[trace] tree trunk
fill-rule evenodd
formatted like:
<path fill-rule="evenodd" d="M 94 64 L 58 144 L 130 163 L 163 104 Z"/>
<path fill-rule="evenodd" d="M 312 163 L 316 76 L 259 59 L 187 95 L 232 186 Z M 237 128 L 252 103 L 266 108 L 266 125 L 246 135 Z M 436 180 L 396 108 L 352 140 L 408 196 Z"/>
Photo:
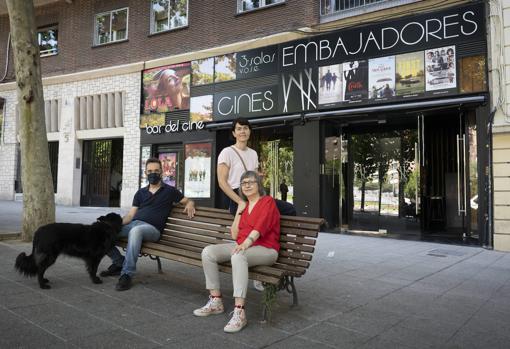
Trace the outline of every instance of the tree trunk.
<path fill-rule="evenodd" d="M 10 22 L 11 37 L 14 57 L 19 113 L 20 117 L 19 121 L 20 125 L 19 129 L 21 153 L 21 176 L 23 191 L 23 212 L 22 239 L 29 242 L 38 227 L 55 221 L 55 211 L 54 192 L 49 159 L 48 143 L 46 133 L 43 93 L 40 65 L 39 47 L 37 43 L 33 1 L 6 0 Z"/>

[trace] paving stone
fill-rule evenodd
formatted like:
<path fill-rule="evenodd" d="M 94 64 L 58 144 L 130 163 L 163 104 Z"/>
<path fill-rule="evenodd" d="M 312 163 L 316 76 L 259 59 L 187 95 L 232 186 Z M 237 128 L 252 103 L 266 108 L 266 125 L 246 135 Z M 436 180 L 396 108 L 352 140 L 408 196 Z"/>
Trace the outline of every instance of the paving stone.
<path fill-rule="evenodd" d="M 89 336 L 76 338 L 68 342 L 79 348 L 91 348 L 89 349 L 105 348 L 148 349 L 161 347 L 161 345 L 152 341 L 138 336 L 128 331 L 119 329 L 109 331 L 100 333 Z"/>
<path fill-rule="evenodd" d="M 355 348 L 367 342 L 371 337 L 361 332 L 351 330 L 329 323 L 322 322 L 299 333 L 299 337 L 304 337 L 308 339 L 315 340 L 325 344 L 339 348 Z"/>

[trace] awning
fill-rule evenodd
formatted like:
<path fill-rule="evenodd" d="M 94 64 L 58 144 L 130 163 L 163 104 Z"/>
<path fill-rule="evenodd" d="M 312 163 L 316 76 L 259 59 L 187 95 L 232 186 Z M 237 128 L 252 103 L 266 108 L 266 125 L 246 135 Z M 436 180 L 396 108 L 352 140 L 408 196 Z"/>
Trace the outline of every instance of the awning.
<path fill-rule="evenodd" d="M 338 117 L 338 116 L 351 115 L 372 113 L 379 112 L 392 112 L 401 110 L 420 109 L 424 109 L 445 106 L 453 106 L 457 105 L 460 106 L 470 104 L 483 104 L 486 100 L 486 96 L 482 95 L 475 96 L 471 96 L 443 99 L 439 99 L 423 101 L 406 102 L 395 104 L 382 105 L 333 110 L 334 111 L 314 112 L 305 114 L 304 117 L 305 121 Z"/>
<path fill-rule="evenodd" d="M 252 119 L 249 120 L 251 125 L 254 126 L 269 124 L 284 124 L 291 121 L 302 120 L 304 116 L 301 114 L 291 114 L 293 115 L 276 116 L 268 117 L 264 117 Z M 232 120 L 230 121 L 215 123 L 210 123 L 205 126 L 205 128 L 210 130 L 227 129 L 231 128 L 232 124 Z"/>
<path fill-rule="evenodd" d="M 459 106 L 471 104 L 481 104 L 486 102 L 487 97 L 484 95 L 478 95 L 474 96 L 469 96 L 421 101 L 415 101 L 411 102 L 407 101 L 400 103 L 343 109 L 337 109 L 337 110 L 313 112 L 305 114 L 295 114 L 256 118 L 250 119 L 250 124 L 256 128 L 265 125 L 284 125 L 294 121 L 300 120 L 302 122 L 329 118 L 333 118 L 341 116 L 355 116 L 361 114 L 384 112 L 391 112 L 403 110 L 422 109 L 452 106 Z M 204 128 L 212 131 L 222 129 L 229 129 L 233 121 L 209 123 Z"/>

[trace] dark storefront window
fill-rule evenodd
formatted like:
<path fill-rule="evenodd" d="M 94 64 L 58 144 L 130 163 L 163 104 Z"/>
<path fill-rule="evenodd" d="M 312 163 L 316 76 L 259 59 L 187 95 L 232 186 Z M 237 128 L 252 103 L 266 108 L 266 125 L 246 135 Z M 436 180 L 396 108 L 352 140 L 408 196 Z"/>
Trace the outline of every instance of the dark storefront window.
<path fill-rule="evenodd" d="M 83 148 L 82 182 L 81 193 L 81 206 L 115 207 L 119 206 L 122 180 L 123 146 L 123 139 L 115 139 L 113 140 L 102 140 L 84 141 Z"/>

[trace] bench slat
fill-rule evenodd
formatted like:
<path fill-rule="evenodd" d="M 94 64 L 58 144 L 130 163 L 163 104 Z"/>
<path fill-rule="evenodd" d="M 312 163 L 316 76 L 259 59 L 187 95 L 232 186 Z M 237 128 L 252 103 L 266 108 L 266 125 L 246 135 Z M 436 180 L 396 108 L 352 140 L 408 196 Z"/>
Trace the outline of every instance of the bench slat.
<path fill-rule="evenodd" d="M 277 262 L 282 263 L 280 264 L 285 264 L 293 266 L 298 266 L 306 268 L 308 268 L 310 264 L 309 262 L 293 259 L 283 257 L 279 256 Z"/>
<path fill-rule="evenodd" d="M 281 227 L 281 234 L 292 235 L 294 235 L 298 237 L 310 237 L 317 238 L 318 234 L 318 230 L 310 230 L 291 228 L 285 227 Z"/>
<path fill-rule="evenodd" d="M 224 226 L 219 225 L 215 224 L 211 224 L 206 222 L 190 221 L 192 220 L 182 219 L 177 219 L 174 217 L 169 217 L 166 224 L 175 224 L 194 228 L 206 230 L 216 231 L 225 233 L 230 234 L 230 229 Z"/>
<path fill-rule="evenodd" d="M 289 220 L 281 220 L 280 223 L 281 227 L 298 228 L 312 230 L 318 231 L 320 229 L 320 225 L 318 224 L 311 223 L 297 222 Z"/>
<path fill-rule="evenodd" d="M 196 237 L 207 237 L 210 239 L 216 239 L 228 241 L 233 241 L 230 235 L 225 234 L 211 231 L 205 231 L 201 230 L 199 231 L 195 229 L 191 228 L 174 225 L 167 227 L 162 235 L 166 235 L 173 236 L 179 234 L 187 234 L 192 240 Z"/>
<path fill-rule="evenodd" d="M 291 236 L 281 233 L 280 237 L 280 241 L 286 242 L 299 243 L 304 245 L 315 246 L 316 242 L 316 240 L 314 239 L 310 239 L 297 237 L 295 236 Z"/>
<path fill-rule="evenodd" d="M 312 257 L 311 255 L 301 254 L 303 253 L 292 252 L 284 250 L 280 250 L 279 254 L 288 258 L 302 260 L 311 261 Z"/>
<path fill-rule="evenodd" d="M 285 249 L 289 249 L 295 251 L 299 251 L 313 253 L 314 251 L 314 247 L 304 245 L 288 243 L 284 243 L 280 242 L 280 244 L 281 248 Z"/>
<path fill-rule="evenodd" d="M 164 235 L 163 233 L 161 237 L 165 237 L 169 238 L 174 237 L 178 237 L 195 241 L 209 242 L 211 244 L 215 244 L 218 242 L 234 242 L 230 239 L 224 239 L 225 236 L 221 236 L 217 234 L 213 234 L 201 235 L 194 233 L 190 233 L 181 231 L 173 230 L 166 230 Z"/>
<path fill-rule="evenodd" d="M 272 267 L 287 271 L 285 272 L 287 273 L 291 273 L 295 274 L 294 276 L 298 274 L 301 275 L 302 275 L 306 272 L 306 268 L 302 267 L 285 264 L 283 264 L 276 262 Z"/>
<path fill-rule="evenodd" d="M 232 224 L 232 220 L 222 219 L 211 218 L 207 217 L 195 216 L 192 220 L 195 222 L 204 222 L 221 225 L 225 226 L 229 226 Z M 190 220 L 186 217 L 188 216 L 182 213 L 172 213 L 172 217 L 186 220 Z"/>
<path fill-rule="evenodd" d="M 218 218 L 227 220 L 232 221 L 234 217 L 228 211 L 226 212 L 212 212 L 201 209 L 197 209 L 195 213 L 195 217 L 200 216 L 198 217 Z M 184 214 L 181 209 L 177 209 L 172 211 L 171 216 L 175 216 L 176 212 L 178 214 Z"/>

